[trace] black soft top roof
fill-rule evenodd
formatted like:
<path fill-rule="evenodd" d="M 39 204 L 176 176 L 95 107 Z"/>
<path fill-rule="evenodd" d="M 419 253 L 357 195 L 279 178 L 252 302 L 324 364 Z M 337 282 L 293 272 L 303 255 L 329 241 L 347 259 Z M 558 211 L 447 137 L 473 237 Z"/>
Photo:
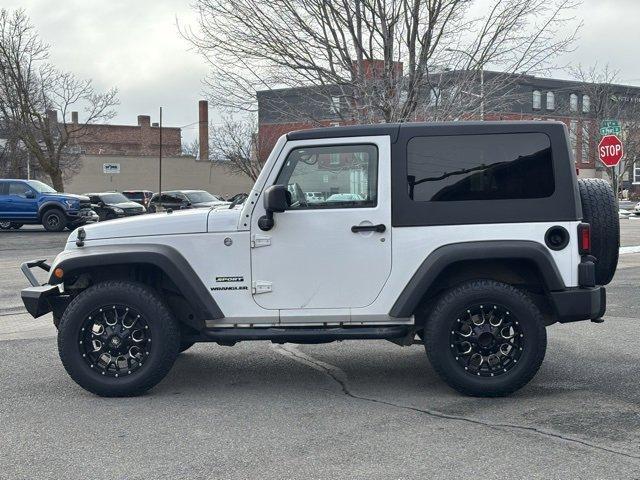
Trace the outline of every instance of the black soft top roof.
<path fill-rule="evenodd" d="M 335 127 L 328 127 L 294 131 L 287 134 L 287 139 L 291 141 L 301 140 L 365 136 L 376 136 L 387 135 L 391 137 L 391 142 L 395 143 L 401 131 L 425 129 L 433 130 L 437 129 L 440 134 L 449 135 L 460 134 L 463 128 L 468 134 L 469 129 L 477 128 L 479 132 L 488 130 L 497 133 L 506 133 L 510 131 L 519 131 L 539 128 L 545 126 L 563 123 L 556 121 L 457 121 L 455 122 L 426 122 L 392 123 L 364 125 L 351 125 Z"/>

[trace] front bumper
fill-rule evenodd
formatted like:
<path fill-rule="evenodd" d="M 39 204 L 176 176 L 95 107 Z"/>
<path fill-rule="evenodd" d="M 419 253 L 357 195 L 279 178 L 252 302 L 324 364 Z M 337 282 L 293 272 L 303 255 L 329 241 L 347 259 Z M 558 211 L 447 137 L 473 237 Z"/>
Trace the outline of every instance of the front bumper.
<path fill-rule="evenodd" d="M 604 286 L 597 286 L 596 287 L 578 288 L 571 288 L 558 292 L 551 292 L 551 299 L 557 318 L 560 323 L 565 323 L 584 320 L 596 320 L 601 318 L 604 314 L 606 310 L 606 291 Z"/>
<path fill-rule="evenodd" d="M 99 217 L 97 213 L 90 209 L 82 209 L 75 212 L 67 212 L 68 219 L 72 225 L 78 225 L 90 223 L 94 223 L 99 221 Z"/>
<path fill-rule="evenodd" d="M 61 285 L 48 285 L 50 284 L 39 285 L 37 280 L 31 271 L 32 268 L 37 267 L 49 272 L 50 266 L 43 260 L 34 260 L 22 264 L 21 269 L 29 281 L 32 286 L 21 290 L 21 297 L 27 311 L 35 318 L 37 318 L 52 311 L 56 314 L 57 311 L 60 317 L 61 312 L 65 309 L 70 299 L 69 295 L 64 295 L 61 290 Z"/>

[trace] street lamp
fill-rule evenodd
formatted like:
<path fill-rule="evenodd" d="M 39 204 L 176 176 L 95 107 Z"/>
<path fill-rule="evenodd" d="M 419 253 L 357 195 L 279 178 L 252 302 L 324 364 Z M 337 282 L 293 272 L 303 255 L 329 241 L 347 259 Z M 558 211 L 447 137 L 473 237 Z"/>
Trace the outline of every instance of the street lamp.
<path fill-rule="evenodd" d="M 484 112 L 485 106 L 484 83 L 484 75 L 483 64 L 481 63 L 479 64 L 480 82 L 480 96 L 479 94 L 480 102 L 480 116 L 483 121 L 485 117 Z M 474 56 L 462 50 L 449 48 L 446 48 L 445 51 L 451 52 L 455 52 L 460 53 L 466 56 L 472 61 L 474 61 Z"/>

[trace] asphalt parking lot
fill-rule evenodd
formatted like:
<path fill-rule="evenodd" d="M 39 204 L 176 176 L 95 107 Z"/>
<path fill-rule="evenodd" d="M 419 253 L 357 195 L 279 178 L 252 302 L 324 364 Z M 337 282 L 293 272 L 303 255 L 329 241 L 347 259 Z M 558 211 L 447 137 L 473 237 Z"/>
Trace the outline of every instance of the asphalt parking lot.
<path fill-rule="evenodd" d="M 103 399 L 87 393 L 70 380 L 57 358 L 55 332 L 49 316 L 35 321 L 24 313 L 18 291 L 27 283 L 18 269 L 19 262 L 34 258 L 51 258 L 61 249 L 68 234 L 48 234 L 35 227 L 15 232 L 0 232 L 0 408 L 0 478 L 347 478 L 592 478 L 640 478 L 640 350 L 638 346 L 640 253 L 622 254 L 616 278 L 608 288 L 608 309 L 605 324 L 584 322 L 550 327 L 548 353 L 540 371 L 529 385 L 508 399 L 477 399 L 460 396 L 444 385 L 434 373 L 421 346 L 401 348 L 387 342 L 345 342 L 313 346 L 275 346 L 266 342 L 243 343 L 232 348 L 207 344 L 197 345 L 180 356 L 169 376 L 148 394 L 139 398 Z M 640 219 L 621 220 L 623 246 L 640 246 Z"/>

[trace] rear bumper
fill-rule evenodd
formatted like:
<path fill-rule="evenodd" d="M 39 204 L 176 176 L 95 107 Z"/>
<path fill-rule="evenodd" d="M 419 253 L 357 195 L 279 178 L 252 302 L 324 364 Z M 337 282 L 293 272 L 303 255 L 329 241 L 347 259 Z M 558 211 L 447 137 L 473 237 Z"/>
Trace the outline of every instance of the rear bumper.
<path fill-rule="evenodd" d="M 599 319 L 603 316 L 606 310 L 606 289 L 602 286 L 582 288 L 570 288 L 566 290 L 558 292 L 551 292 L 551 300 L 559 322 L 564 323 L 585 320 Z"/>

